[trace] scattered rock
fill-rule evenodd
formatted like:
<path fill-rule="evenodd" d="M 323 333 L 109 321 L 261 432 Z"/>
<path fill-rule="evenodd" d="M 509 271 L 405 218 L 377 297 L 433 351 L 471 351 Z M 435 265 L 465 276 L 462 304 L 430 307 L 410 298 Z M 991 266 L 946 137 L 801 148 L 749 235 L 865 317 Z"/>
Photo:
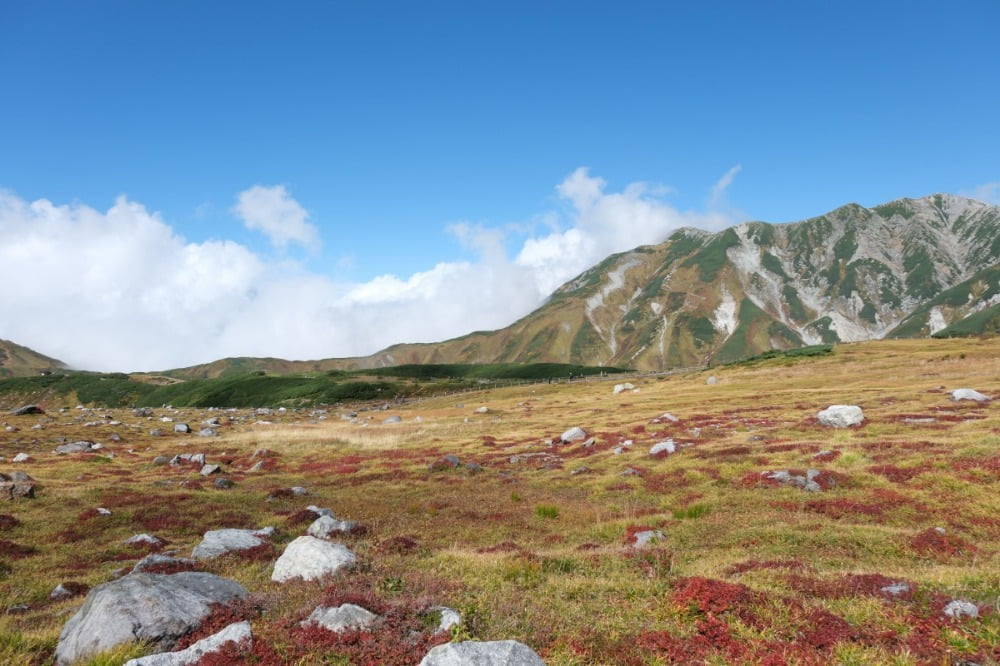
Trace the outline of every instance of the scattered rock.
<path fill-rule="evenodd" d="M 384 424 L 389 424 L 400 423 L 403 419 L 398 415 L 394 415 L 384 419 L 382 422 Z"/>
<path fill-rule="evenodd" d="M 307 530 L 307 534 L 311 536 L 323 539 L 328 539 L 333 533 L 344 533 L 349 532 L 358 526 L 356 521 L 342 521 L 335 518 L 331 515 L 322 515 L 311 524 Z"/>
<path fill-rule="evenodd" d="M 662 415 L 652 420 L 652 423 L 660 423 L 669 422 L 674 423 L 679 422 L 679 418 L 675 416 L 668 412 L 664 412 Z"/>
<path fill-rule="evenodd" d="M 205 428 L 200 430 L 197 434 L 201 437 L 214 437 L 218 435 L 217 431 L 212 428 Z"/>
<path fill-rule="evenodd" d="M 591 437 L 581 443 L 581 448 L 590 448 L 596 445 L 596 438 Z"/>
<path fill-rule="evenodd" d="M 474 410 L 475 415 L 476 414 L 486 414 L 490 412 L 489 408 L 485 406 L 482 406 Z"/>
<path fill-rule="evenodd" d="M 55 654 L 57 665 L 63 666 L 122 644 L 137 641 L 148 641 L 160 649 L 170 649 L 178 638 L 196 628 L 211 611 L 213 604 L 223 604 L 247 597 L 247 591 L 238 583 L 208 573 L 184 572 L 168 575 L 137 573 L 100 585 L 91 590 L 81 608 L 64 626 L 61 632 Z"/>
<path fill-rule="evenodd" d="M 58 446 L 54 449 L 55 453 L 61 454 L 82 453 L 98 450 L 103 447 L 101 447 L 94 442 L 83 440 L 62 444 Z"/>
<path fill-rule="evenodd" d="M 167 435 L 166 431 L 160 428 L 154 428 L 149 431 L 149 435 L 155 437 L 161 437 Z"/>
<path fill-rule="evenodd" d="M 8 474 L 0 473 L 0 499 L 7 499 L 12 500 L 16 498 L 34 498 L 35 494 L 35 482 L 33 478 L 24 472 L 16 471 Z"/>
<path fill-rule="evenodd" d="M 28 462 L 32 461 L 32 457 L 26 453 L 22 452 L 14 456 L 11 462 L 17 463 Z"/>
<path fill-rule="evenodd" d="M 456 468 L 460 466 L 461 462 L 459 458 L 453 454 L 449 454 L 440 458 L 429 465 L 430 471 L 443 471 Z"/>
<path fill-rule="evenodd" d="M 582 466 L 574 469 L 569 473 L 573 476 L 581 474 L 590 473 L 591 469 L 586 466 Z"/>
<path fill-rule="evenodd" d="M 636 548 L 643 548 L 652 543 L 665 539 L 665 536 L 661 530 L 645 530 L 644 531 L 636 532 L 633 536 L 633 546 Z"/>
<path fill-rule="evenodd" d="M 161 573 L 165 570 L 186 570 L 193 569 L 197 564 L 196 560 L 185 558 L 179 558 L 168 555 L 157 553 L 152 553 L 139 560 L 132 569 L 132 573 Z"/>
<path fill-rule="evenodd" d="M 304 627 L 312 624 L 316 624 L 332 632 L 339 633 L 350 630 L 358 631 L 368 629 L 377 624 L 381 617 L 360 606 L 353 604 L 347 603 L 337 607 L 316 607 L 308 618 L 299 624 Z"/>
<path fill-rule="evenodd" d="M 260 530 L 238 529 L 223 529 L 207 531 L 204 535 L 201 543 L 194 547 L 191 555 L 194 559 L 201 560 L 213 559 L 227 553 L 254 548 L 263 544 L 273 535 L 275 531 L 273 527 L 266 527 Z"/>
<path fill-rule="evenodd" d="M 635 386 L 632 384 L 627 382 L 622 384 L 616 384 L 613 389 L 613 394 L 617 395 L 626 391 L 631 391 L 635 390 Z"/>
<path fill-rule="evenodd" d="M 292 493 L 292 494 L 296 496 L 300 496 L 308 494 L 308 490 L 304 487 L 298 486 L 294 486 L 289 489 Z"/>
<path fill-rule="evenodd" d="M 897 582 L 880 588 L 880 591 L 885 594 L 892 597 L 896 597 L 908 594 L 912 589 L 910 585 L 904 582 Z"/>
<path fill-rule="evenodd" d="M 122 542 L 127 545 L 146 545 L 152 547 L 163 547 L 167 542 L 155 536 L 145 533 L 141 533 L 133 536 Z"/>
<path fill-rule="evenodd" d="M 353 552 L 344 546 L 310 536 L 302 536 L 291 542 L 275 563 L 271 579 L 276 582 L 283 582 L 296 578 L 301 578 L 307 581 L 334 574 L 345 568 L 353 566 L 357 559 Z"/>
<path fill-rule="evenodd" d="M 48 598 L 53 601 L 60 601 L 84 595 L 89 591 L 90 587 L 84 584 L 72 581 L 59 583 L 50 593 Z"/>
<path fill-rule="evenodd" d="M 676 450 L 676 446 L 673 439 L 668 439 L 654 445 L 650 448 L 649 455 L 651 457 L 664 457 L 675 452 Z"/>
<path fill-rule="evenodd" d="M 10 412 L 11 415 L 20 416 L 38 414 L 45 414 L 45 411 L 37 405 L 29 404 L 15 409 Z"/>
<path fill-rule="evenodd" d="M 788 470 L 781 470 L 762 473 L 762 477 L 776 481 L 781 484 L 800 488 L 808 492 L 820 492 L 824 488 L 815 480 L 820 476 L 821 472 L 815 469 L 808 469 L 804 475 L 798 474 L 794 474 Z"/>
<path fill-rule="evenodd" d="M 564 432 L 560 437 L 561 442 L 568 443 L 575 441 L 579 441 L 587 439 L 587 435 L 586 431 L 579 427 L 572 427 Z"/>
<path fill-rule="evenodd" d="M 948 617 L 954 619 L 960 619 L 964 617 L 973 618 L 979 617 L 979 609 L 977 605 L 968 601 L 956 599 L 948 603 L 943 609 L 943 614 Z"/>
<path fill-rule="evenodd" d="M 978 402 L 989 402 L 991 398 L 975 390 L 966 388 L 951 390 L 951 398 L 953 401 L 970 400 Z"/>
<path fill-rule="evenodd" d="M 106 516 L 112 515 L 112 513 L 109 509 L 102 507 L 98 507 L 95 509 L 98 514 Z"/>
<path fill-rule="evenodd" d="M 545 666 L 544 661 L 528 646 L 512 640 L 490 642 L 468 641 L 440 645 L 430 650 L 418 666 Z"/>
<path fill-rule="evenodd" d="M 445 633 L 450 632 L 452 628 L 461 625 L 461 615 L 456 611 L 450 608 L 441 606 L 429 608 L 430 612 L 439 614 L 439 622 L 434 632 L 436 634 Z"/>
<path fill-rule="evenodd" d="M 152 461 L 153 466 L 160 466 L 168 464 L 170 462 L 170 458 L 165 455 L 158 455 Z"/>
<path fill-rule="evenodd" d="M 188 459 L 189 463 L 203 465 L 207 463 L 206 456 L 204 453 L 191 454 Z"/>
<path fill-rule="evenodd" d="M 215 479 L 214 484 L 215 488 L 221 490 L 226 490 L 231 489 L 235 487 L 235 483 L 231 479 L 224 477 L 219 477 Z"/>
<path fill-rule="evenodd" d="M 706 381 L 706 385 L 716 385 L 718 382 L 717 378 L 713 375 L 713 376 L 708 377 Z"/>
<path fill-rule="evenodd" d="M 173 431 L 177 433 L 187 434 L 191 432 L 191 429 L 189 425 L 185 423 L 178 423 L 174 425 Z"/>
<path fill-rule="evenodd" d="M 138 418 L 149 417 L 153 417 L 153 411 L 148 408 L 137 408 L 132 411 L 133 416 Z"/>
<path fill-rule="evenodd" d="M 215 474 L 221 473 L 222 469 L 221 466 L 214 464 L 205 464 L 200 471 L 201 476 L 209 476 Z"/>
<path fill-rule="evenodd" d="M 127 661 L 123 666 L 192 666 L 201 662 L 202 657 L 218 652 L 226 643 L 235 643 L 240 646 L 242 650 L 249 652 L 252 647 L 252 631 L 250 623 L 246 621 L 230 624 L 219 632 L 200 640 L 183 650 L 156 654 Z"/>
<path fill-rule="evenodd" d="M 857 425 L 864 421 L 864 416 L 861 408 L 853 405 L 833 405 L 819 412 L 817 416 L 820 424 L 825 426 L 841 428 Z"/>
<path fill-rule="evenodd" d="M 464 466 L 467 473 L 472 474 L 477 474 L 483 471 L 483 467 L 477 463 L 471 462 L 467 462 Z"/>

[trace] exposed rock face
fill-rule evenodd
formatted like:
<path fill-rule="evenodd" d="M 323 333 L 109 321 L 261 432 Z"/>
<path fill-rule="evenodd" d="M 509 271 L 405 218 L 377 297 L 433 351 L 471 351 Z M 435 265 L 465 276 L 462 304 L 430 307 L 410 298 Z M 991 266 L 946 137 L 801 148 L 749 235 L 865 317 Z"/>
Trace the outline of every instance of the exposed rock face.
<path fill-rule="evenodd" d="M 139 640 L 148 640 L 162 649 L 169 649 L 179 637 L 195 628 L 209 614 L 212 604 L 229 602 L 247 597 L 247 591 L 238 583 L 206 573 L 183 572 L 169 575 L 137 573 L 100 585 L 91 590 L 81 608 L 62 628 L 56 650 L 56 664 L 63 666 L 122 644 Z"/>
<path fill-rule="evenodd" d="M 228 643 L 235 643 L 247 649 L 252 648 L 252 630 L 249 622 L 244 621 L 229 625 L 219 632 L 200 640 L 183 650 L 156 654 L 127 661 L 123 666 L 194 666 L 206 655 L 217 652 Z"/>
<path fill-rule="evenodd" d="M 511 640 L 488 642 L 468 641 L 441 645 L 431 649 L 418 666 L 545 666 L 544 662 L 529 646 Z"/>
<path fill-rule="evenodd" d="M 337 607 L 317 607 L 301 625 L 306 626 L 310 624 L 316 624 L 330 631 L 338 633 L 350 630 L 364 630 L 372 627 L 382 618 L 360 606 L 348 603 Z"/>
<path fill-rule="evenodd" d="M 864 421 L 863 411 L 860 407 L 851 405 L 833 405 L 819 412 L 817 416 L 820 423 L 825 426 L 840 428 L 848 427 L 860 424 Z"/>
<path fill-rule="evenodd" d="M 204 534 L 202 542 L 195 546 L 192 552 L 192 557 L 198 560 L 212 559 L 231 552 L 251 549 L 266 543 L 274 532 L 274 527 L 267 527 L 260 530 L 236 529 L 231 529 L 210 530 Z"/>
<path fill-rule="evenodd" d="M 297 578 L 301 578 L 307 581 L 334 574 L 353 565 L 356 561 L 356 555 L 344 546 L 310 536 L 302 536 L 291 542 L 275 563 L 271 579 L 276 582 L 284 582 Z"/>

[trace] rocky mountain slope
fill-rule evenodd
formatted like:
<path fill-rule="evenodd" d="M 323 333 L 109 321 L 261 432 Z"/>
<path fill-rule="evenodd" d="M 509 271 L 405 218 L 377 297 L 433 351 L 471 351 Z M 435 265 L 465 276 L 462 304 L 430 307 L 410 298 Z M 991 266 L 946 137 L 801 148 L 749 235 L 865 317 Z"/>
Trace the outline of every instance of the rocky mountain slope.
<path fill-rule="evenodd" d="M 9 341 L 0 339 L 0 378 L 32 376 L 65 368 L 65 364 L 58 360 L 45 356 L 27 348 Z"/>
<path fill-rule="evenodd" d="M 965 332 L 996 328 L 1000 291 L 1000 207 L 951 195 L 935 195 L 919 199 L 902 199 L 869 209 L 852 203 L 810 220 L 785 224 L 747 222 L 714 234 L 694 229 L 681 229 L 660 245 L 643 247 L 611 257 L 559 288 L 544 306 L 507 328 L 492 332 L 479 332 L 437 344 L 398 345 L 355 363 L 370 365 L 427 362 L 555 361 L 659 369 L 735 359 L 770 349 L 833 342 L 933 335 L 965 321 Z"/>

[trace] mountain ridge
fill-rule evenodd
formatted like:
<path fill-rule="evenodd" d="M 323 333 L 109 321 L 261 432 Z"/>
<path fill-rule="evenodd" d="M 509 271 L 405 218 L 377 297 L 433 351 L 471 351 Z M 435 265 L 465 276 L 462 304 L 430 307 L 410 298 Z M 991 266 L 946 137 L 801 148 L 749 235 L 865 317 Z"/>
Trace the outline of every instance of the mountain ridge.
<path fill-rule="evenodd" d="M 774 349 L 885 338 L 996 332 L 999 318 L 995 311 L 1000 302 L 1000 207 L 951 194 L 934 194 L 916 199 L 902 198 L 869 208 L 851 202 L 825 214 L 795 222 L 747 221 L 716 232 L 687 227 L 672 232 L 662 243 L 643 246 L 611 255 L 557 288 L 540 307 L 502 329 L 472 332 L 440 342 L 395 344 L 368 356 L 301 361 L 248 357 L 228 358 L 160 373 L 179 378 L 210 378 L 252 372 L 288 373 L 367 369 L 401 364 L 543 362 L 632 367 L 642 370 L 659 370 L 733 360 Z"/>

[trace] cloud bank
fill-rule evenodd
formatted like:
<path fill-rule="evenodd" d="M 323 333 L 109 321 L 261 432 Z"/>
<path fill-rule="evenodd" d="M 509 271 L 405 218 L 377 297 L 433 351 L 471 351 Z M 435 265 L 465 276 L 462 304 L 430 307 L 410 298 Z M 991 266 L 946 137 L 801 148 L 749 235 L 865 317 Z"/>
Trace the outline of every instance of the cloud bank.
<path fill-rule="evenodd" d="M 230 241 L 188 242 L 157 214 L 122 196 L 105 213 L 82 204 L 56 205 L 46 200 L 28 201 L 0 190 L 0 302 L 0 335 L 82 369 L 127 371 L 162 370 L 232 356 L 273 356 L 300 359 L 366 355 L 398 342 L 434 342 L 474 331 L 504 327 L 539 306 L 553 290 L 611 253 L 662 241 L 682 225 L 716 230 L 738 221 L 721 212 L 680 211 L 666 202 L 667 188 L 643 183 L 630 184 L 620 192 L 608 192 L 606 182 L 580 167 L 555 188 L 564 210 L 540 214 L 542 222 L 513 231 L 465 223 L 452 224 L 448 231 L 476 257 L 470 261 L 437 263 L 409 276 L 383 275 L 363 283 L 345 284 Z M 264 233 L 279 250 L 292 242 L 311 248 L 320 242 L 318 228 L 309 222 L 309 213 L 281 186 L 255 186 L 239 194 L 233 211 L 248 227 Z M 720 197 L 736 172 L 730 171 L 712 191 Z M 513 243 L 518 249 L 512 258 L 506 249 Z"/>

